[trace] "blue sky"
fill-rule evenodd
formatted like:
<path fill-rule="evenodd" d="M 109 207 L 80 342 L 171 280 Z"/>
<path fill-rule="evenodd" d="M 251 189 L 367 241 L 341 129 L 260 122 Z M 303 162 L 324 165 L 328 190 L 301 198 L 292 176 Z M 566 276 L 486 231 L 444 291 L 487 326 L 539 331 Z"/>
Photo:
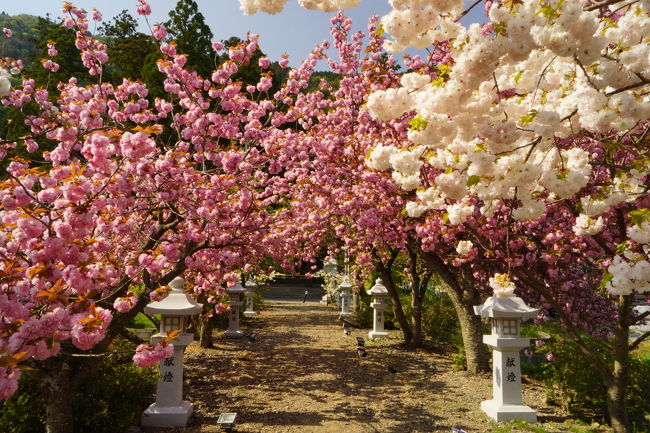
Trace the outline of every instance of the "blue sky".
<path fill-rule="evenodd" d="M 282 13 L 275 15 L 269 15 L 261 13 L 251 16 L 244 16 L 240 10 L 238 0 L 195 0 L 212 31 L 216 40 L 222 40 L 233 36 L 244 37 L 248 30 L 261 35 L 261 48 L 271 59 L 276 60 L 284 53 L 289 53 L 292 66 L 297 66 L 307 55 L 315 45 L 329 38 L 329 17 L 333 14 L 328 14 L 318 11 L 310 11 L 300 8 L 294 0 L 290 0 Z M 53 17 L 61 16 L 60 8 L 64 1 L 54 0 L 36 0 L 20 1 L 0 0 L 0 10 L 12 15 L 24 13 L 43 16 L 48 13 Z M 126 9 L 144 24 L 144 20 L 135 14 L 136 0 L 77 0 L 72 3 L 89 11 L 96 7 L 102 12 L 105 19 L 109 19 L 118 14 L 121 10 Z M 373 14 L 384 15 L 391 9 L 386 0 L 362 0 L 360 6 L 345 13 L 353 19 L 356 30 L 365 30 L 367 19 Z M 149 0 L 154 12 L 149 18 L 152 23 L 165 21 L 168 17 L 167 13 L 175 7 L 177 0 Z M 482 5 L 478 5 L 463 21 L 470 22 L 485 20 Z"/>

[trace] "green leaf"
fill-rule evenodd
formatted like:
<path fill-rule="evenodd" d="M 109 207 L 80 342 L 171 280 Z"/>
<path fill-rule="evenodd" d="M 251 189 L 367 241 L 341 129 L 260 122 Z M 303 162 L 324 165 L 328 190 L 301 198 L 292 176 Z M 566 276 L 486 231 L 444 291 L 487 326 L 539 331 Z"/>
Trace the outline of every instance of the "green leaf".
<path fill-rule="evenodd" d="M 519 70 L 521 71 L 517 71 L 513 79 L 516 85 L 518 83 L 522 76 L 523 76 L 524 72 L 523 70 Z"/>
<path fill-rule="evenodd" d="M 433 81 L 432 80 L 430 84 L 435 87 L 443 87 L 445 82 L 445 80 L 443 76 L 441 74 L 436 80 Z"/>
<path fill-rule="evenodd" d="M 503 22 L 499 22 L 494 25 L 494 30 L 495 34 L 503 36 L 507 36 L 507 24 Z"/>
<path fill-rule="evenodd" d="M 466 186 L 470 187 L 480 182 L 481 178 L 480 176 L 476 175 L 471 175 L 473 176 L 469 176 L 467 181 Z"/>
<path fill-rule="evenodd" d="M 537 13 L 537 15 L 541 14 L 542 15 L 549 20 L 552 19 L 558 18 L 561 14 L 554 8 L 549 4 L 544 4 L 541 8 Z"/>
<path fill-rule="evenodd" d="M 616 254 L 620 254 L 622 253 L 628 248 L 629 244 L 627 241 L 621 242 L 623 243 L 618 244 L 615 250 Z"/>
<path fill-rule="evenodd" d="M 612 281 L 613 277 L 613 275 L 608 273 L 608 274 L 605 275 L 601 282 L 599 286 L 599 289 L 604 289 L 609 282 Z"/>
<path fill-rule="evenodd" d="M 529 110 L 528 114 L 521 117 L 519 122 L 523 125 L 527 125 L 531 123 L 535 118 L 538 112 L 538 111 L 534 109 L 530 109 L 532 110 Z"/>
<path fill-rule="evenodd" d="M 428 125 L 428 121 L 424 119 L 421 115 L 417 115 L 417 116 L 413 118 L 407 122 L 411 125 L 410 129 L 416 131 L 420 131 L 425 129 Z"/>
<path fill-rule="evenodd" d="M 640 226 L 645 222 L 646 222 L 650 220 L 650 209 L 644 208 L 643 209 L 639 209 L 634 211 L 629 212 L 630 219 L 635 225 Z"/>

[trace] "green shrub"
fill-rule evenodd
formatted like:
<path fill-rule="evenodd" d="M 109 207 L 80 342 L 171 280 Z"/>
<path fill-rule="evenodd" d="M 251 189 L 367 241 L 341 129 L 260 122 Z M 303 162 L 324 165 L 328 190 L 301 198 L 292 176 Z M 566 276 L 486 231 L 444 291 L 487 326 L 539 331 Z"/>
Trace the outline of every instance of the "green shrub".
<path fill-rule="evenodd" d="M 358 309 L 354 313 L 354 320 L 360 325 L 364 327 L 372 327 L 373 323 L 373 310 L 370 306 L 370 297 L 359 294 L 358 299 L 359 305 Z M 389 309 L 385 310 L 388 311 Z"/>
<path fill-rule="evenodd" d="M 457 354 L 452 354 L 452 359 L 453 363 L 452 368 L 457 371 L 467 370 L 467 359 L 465 354 L 464 347 L 460 347 Z"/>
<path fill-rule="evenodd" d="M 44 426 L 46 414 L 45 405 L 38 400 L 37 382 L 27 373 L 23 373 L 19 382 L 19 387 L 16 393 L 9 399 L 4 401 L 0 401 L 0 424 L 3 433 L 41 433 L 46 431 Z"/>
<path fill-rule="evenodd" d="M 607 422 L 606 386 L 599 375 L 595 373 L 592 364 L 582 353 L 575 342 L 555 333 L 553 339 L 545 347 L 537 348 L 538 352 L 551 352 L 554 358 L 553 362 L 544 361 L 537 367 L 527 371 L 541 378 L 560 398 L 562 405 L 576 415 L 591 419 L 596 419 L 602 422 Z M 626 395 L 628 411 L 632 422 L 637 426 L 649 427 L 646 417 L 650 414 L 650 357 L 632 355 L 630 362 L 630 379 Z M 583 336 L 593 354 L 597 354 L 604 363 L 610 365 L 614 362 L 604 340 Z M 647 431 L 643 429 L 638 431 Z"/>
<path fill-rule="evenodd" d="M 117 353 L 104 359 L 97 369 L 75 391 L 73 399 L 73 410 L 75 433 L 112 433 L 120 431 L 131 425 L 139 425 L 142 412 L 153 400 L 158 375 L 154 368 L 143 369 L 135 366 L 131 359 L 135 346 L 129 342 L 119 341 L 110 348 Z M 21 378 L 19 390 L 12 398 L 0 404 L 0 423 L 3 433 L 41 433 L 45 431 L 45 404 L 38 398 L 37 382 L 26 373 Z"/>
<path fill-rule="evenodd" d="M 463 341 L 458 318 L 452 302 L 447 293 L 438 292 L 428 289 L 423 300 L 422 311 L 422 316 L 423 332 L 426 339 L 430 341 L 435 345 L 448 344 L 454 345 L 458 349 L 463 348 Z"/>
<path fill-rule="evenodd" d="M 73 404 L 75 416 L 75 432 L 94 432 L 99 433 L 121 431 L 131 425 L 139 425 L 142 412 L 153 401 L 158 374 L 154 368 L 143 369 L 134 365 L 131 359 L 134 347 L 131 343 L 120 341 L 110 349 L 119 354 L 105 359 L 94 373 L 77 389 Z"/>

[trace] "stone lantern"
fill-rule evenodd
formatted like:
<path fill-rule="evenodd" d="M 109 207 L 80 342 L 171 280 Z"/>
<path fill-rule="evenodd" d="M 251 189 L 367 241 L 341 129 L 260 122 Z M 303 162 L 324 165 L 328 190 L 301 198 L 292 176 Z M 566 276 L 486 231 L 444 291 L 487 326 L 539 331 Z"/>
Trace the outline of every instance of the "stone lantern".
<path fill-rule="evenodd" d="M 335 277 L 338 275 L 338 265 L 336 260 L 332 256 L 329 260 L 324 263 L 323 268 L 323 272 Z M 335 291 L 336 287 L 335 286 L 335 280 L 333 277 L 328 284 L 327 288 L 328 296 Z M 340 306 L 340 301 L 338 292 L 334 296 L 334 303 L 336 306 Z"/>
<path fill-rule="evenodd" d="M 239 338 L 243 337 L 243 332 L 239 328 L 239 309 L 242 304 L 241 295 L 245 293 L 246 291 L 239 281 L 234 286 L 226 289 L 226 291 L 230 297 L 230 308 L 231 306 L 228 330 L 224 331 L 224 336 L 231 338 Z"/>
<path fill-rule="evenodd" d="M 346 275 L 343 281 L 339 287 L 340 291 L 341 303 L 341 309 L 340 318 L 347 318 L 352 316 L 350 309 L 352 294 L 351 292 L 352 286 L 350 283 L 348 274 Z"/>
<path fill-rule="evenodd" d="M 484 304 L 474 307 L 475 314 L 491 318 L 492 334 L 483 336 L 483 342 L 493 348 L 493 399 L 481 402 L 481 408 L 486 414 L 497 422 L 516 420 L 521 420 L 533 423 L 537 421 L 536 412 L 530 407 L 523 405 L 521 383 L 520 351 L 529 345 L 529 339 L 520 337 L 520 323 L 522 318 L 532 318 L 536 316 L 539 310 L 526 305 L 520 297 L 511 296 L 494 296 L 487 299 Z"/>
<path fill-rule="evenodd" d="M 337 275 L 338 273 L 337 267 L 337 263 L 336 259 L 332 258 L 331 258 L 326 262 L 324 263 L 323 267 L 323 271 L 326 273 L 333 275 Z"/>
<path fill-rule="evenodd" d="M 387 288 L 383 285 L 383 281 L 379 278 L 375 281 L 375 284 L 367 293 L 372 296 L 372 301 L 370 305 L 373 309 L 373 330 L 369 332 L 369 338 L 371 339 L 388 338 L 389 334 L 384 329 L 384 311 L 388 305 L 383 302 L 388 293 Z"/>
<path fill-rule="evenodd" d="M 256 284 L 252 278 L 245 282 L 246 288 L 246 309 L 243 314 L 247 317 L 257 316 L 257 312 L 254 309 L 254 299 Z"/>
<path fill-rule="evenodd" d="M 191 316 L 199 314 L 202 310 L 202 304 L 199 304 L 184 291 L 184 281 L 182 277 L 177 277 L 169 284 L 171 291 L 165 299 L 148 304 L 143 310 L 148 314 L 160 314 L 160 332 L 151 338 L 152 343 L 156 343 L 165 338 L 172 331 L 179 330 L 180 334 L 172 341 L 174 349 L 172 356 L 165 359 L 159 364 L 160 372 L 160 378 L 157 384 L 156 401 L 144 411 L 142 419 L 142 426 L 165 427 L 184 427 L 193 411 L 193 404 L 182 399 L 183 369 L 183 355 L 185 347 L 193 341 L 193 335 L 185 332 Z"/>

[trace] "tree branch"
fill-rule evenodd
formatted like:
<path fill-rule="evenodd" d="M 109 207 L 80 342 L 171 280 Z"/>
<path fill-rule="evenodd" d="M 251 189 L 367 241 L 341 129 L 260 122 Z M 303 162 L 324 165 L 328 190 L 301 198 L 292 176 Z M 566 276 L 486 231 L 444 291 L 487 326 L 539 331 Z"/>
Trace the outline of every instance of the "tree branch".
<path fill-rule="evenodd" d="M 454 22 L 458 22 L 459 21 L 465 16 L 475 7 L 484 0 L 476 0 L 472 5 L 461 13 L 454 21 Z"/>
<path fill-rule="evenodd" d="M 650 80 L 646 78 L 640 76 L 641 80 L 641 81 L 623 87 L 612 91 L 605 94 L 607 96 L 611 96 L 629 90 L 648 84 L 650 84 Z"/>
<path fill-rule="evenodd" d="M 606 0 L 606 1 L 598 3 L 595 4 L 584 8 L 585 11 L 591 11 L 612 5 L 626 0 Z"/>
<path fill-rule="evenodd" d="M 638 323 L 643 320 L 649 316 L 650 316 L 650 310 L 641 314 L 635 318 L 632 322 L 632 324 L 634 324 Z"/>
<path fill-rule="evenodd" d="M 650 331 L 648 331 L 643 334 L 634 340 L 634 341 L 629 347 L 629 351 L 633 351 L 635 349 L 645 340 L 649 337 L 650 337 Z"/>

